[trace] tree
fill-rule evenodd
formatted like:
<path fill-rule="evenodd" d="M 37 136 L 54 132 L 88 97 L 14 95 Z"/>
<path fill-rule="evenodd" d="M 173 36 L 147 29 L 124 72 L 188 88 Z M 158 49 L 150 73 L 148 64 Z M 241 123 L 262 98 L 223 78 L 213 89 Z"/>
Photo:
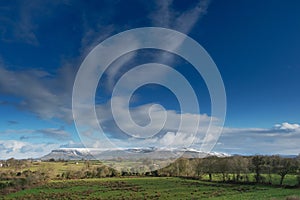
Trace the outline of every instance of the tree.
<path fill-rule="evenodd" d="M 274 164 L 275 164 L 274 168 L 276 173 L 280 175 L 280 185 L 282 185 L 285 177 L 288 173 L 295 172 L 297 168 L 297 165 L 296 160 L 289 158 L 284 158 L 277 156 L 275 157 L 274 158 Z"/>
<path fill-rule="evenodd" d="M 178 172 L 178 176 L 188 176 L 189 172 L 189 168 L 188 165 L 189 167 L 188 159 L 184 158 L 180 158 L 176 161 L 176 165 Z"/>
<path fill-rule="evenodd" d="M 198 158 L 194 160 L 194 164 L 195 172 L 198 177 L 201 177 L 202 173 L 202 162 L 203 164 L 202 159 Z"/>
<path fill-rule="evenodd" d="M 258 183 L 262 180 L 262 176 L 261 175 L 264 163 L 265 163 L 264 158 L 265 157 L 257 155 L 252 158 L 252 168 L 255 173 L 255 177 L 256 183 Z"/>
<path fill-rule="evenodd" d="M 230 169 L 229 168 L 229 158 L 218 158 L 216 161 L 216 168 L 215 166 L 216 172 L 223 174 L 222 175 L 222 179 L 224 183 L 226 181 L 226 177 L 228 177 L 228 173 Z"/>
<path fill-rule="evenodd" d="M 249 161 L 248 159 L 241 156 L 234 156 L 226 159 L 228 159 L 227 163 L 228 162 L 227 167 L 229 172 L 233 174 L 233 181 L 238 182 L 244 179 L 246 179 L 246 181 L 248 181 L 248 177 Z M 246 176 L 245 178 L 243 175 L 244 173 Z"/>
<path fill-rule="evenodd" d="M 272 175 L 275 164 L 274 166 L 274 156 L 268 157 L 270 156 L 266 157 L 265 156 L 265 160 L 264 167 L 263 167 L 265 172 L 268 174 L 268 183 L 271 184 L 272 184 Z"/>
<path fill-rule="evenodd" d="M 203 166 L 203 172 L 209 175 L 209 181 L 212 181 L 212 174 L 216 172 L 216 160 L 219 159 L 215 156 L 209 156 L 211 157 L 207 157 L 203 159 L 203 163 L 202 168 Z"/>
<path fill-rule="evenodd" d="M 110 175 L 109 173 L 109 169 L 105 166 L 100 166 L 102 167 L 97 167 L 96 172 L 97 170 L 96 175 L 96 177 L 103 178 L 101 177 L 106 177 Z"/>

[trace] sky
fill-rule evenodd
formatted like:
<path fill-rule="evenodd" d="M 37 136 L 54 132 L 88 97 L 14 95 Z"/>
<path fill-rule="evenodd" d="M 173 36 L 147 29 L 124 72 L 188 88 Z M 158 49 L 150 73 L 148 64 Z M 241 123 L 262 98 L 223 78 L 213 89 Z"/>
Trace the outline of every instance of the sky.
<path fill-rule="evenodd" d="M 226 93 L 226 115 L 224 127 L 213 123 L 210 130 L 212 135 L 216 134 L 212 151 L 234 154 L 300 154 L 300 95 L 299 91 L 300 59 L 300 2 L 277 0 L 270 1 L 248 0 L 243 1 L 233 0 L 224 1 L 218 0 L 193 0 L 189 1 L 171 0 L 161 1 L 157 0 L 147 1 L 130 0 L 126 1 L 46 1 L 20 1 L 0 1 L 0 159 L 41 157 L 56 148 L 77 148 L 86 146 L 93 148 L 107 148 L 104 143 L 108 140 L 118 147 L 125 148 L 154 146 L 159 147 L 184 147 L 188 144 L 191 148 L 200 149 L 210 120 L 216 122 L 220 119 L 212 114 L 212 102 L 208 88 L 203 78 L 187 60 L 173 53 L 157 49 L 142 49 L 127 53 L 114 60 L 99 80 L 95 96 L 97 120 L 95 123 L 90 115 L 84 115 L 79 123 L 83 124 L 93 132 L 97 126 L 101 125 L 105 137 L 94 138 L 90 132 L 84 132 L 75 124 L 72 109 L 72 97 L 76 74 L 85 59 L 97 45 L 118 33 L 136 28 L 147 27 L 158 27 L 171 29 L 185 34 L 201 45 L 214 61 L 222 78 Z M 170 66 L 186 78 L 192 87 L 199 102 L 200 112 L 187 105 L 183 111 L 177 96 L 169 88 L 155 84 L 148 84 L 138 88 L 130 99 L 129 105 L 130 115 L 135 123 L 145 128 L 150 123 L 149 129 L 139 132 L 143 138 L 130 137 L 124 130 L 135 132 L 140 129 L 128 122 L 128 108 L 124 107 L 125 97 L 115 98 L 111 94 L 119 79 L 137 66 L 148 63 L 159 63 Z M 155 78 L 160 81 L 171 80 L 167 74 L 168 70 L 159 70 L 153 64 L 140 73 L 134 74 L 121 85 L 125 88 L 143 78 Z M 195 119 L 199 119 L 203 130 L 190 134 L 194 131 L 192 123 Z M 118 122 L 114 120 L 110 105 L 113 101 Z M 187 123 L 178 131 L 180 119 L 184 119 Z M 174 49 L 179 48 L 183 41 L 177 40 Z M 167 116 L 165 124 L 161 127 L 161 121 Z M 216 132 L 223 127 L 220 137 Z M 176 88 L 183 92 L 182 85 Z M 157 135 L 148 137 L 155 131 Z M 188 102 L 192 96 L 186 96 Z M 128 48 L 137 44 L 133 42 Z M 110 50 L 107 55 L 114 54 Z M 120 49 L 125 48 L 120 44 Z"/>

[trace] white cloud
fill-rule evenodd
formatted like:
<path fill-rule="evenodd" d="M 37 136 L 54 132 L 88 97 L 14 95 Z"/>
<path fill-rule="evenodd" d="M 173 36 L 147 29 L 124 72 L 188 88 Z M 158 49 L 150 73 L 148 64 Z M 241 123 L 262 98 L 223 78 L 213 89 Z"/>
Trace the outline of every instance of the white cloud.
<path fill-rule="evenodd" d="M 267 129 L 265 128 L 231 128 L 225 127 L 219 141 L 221 143 L 215 146 L 215 151 L 224 151 L 229 153 L 252 154 L 294 154 L 296 155 L 300 153 L 300 146 L 299 148 L 300 140 L 300 133 L 299 124 L 290 124 L 285 122 L 281 124 L 277 124 L 272 128 Z"/>
<path fill-rule="evenodd" d="M 300 130 L 300 125 L 298 124 L 292 124 L 285 122 L 281 124 L 276 124 L 275 127 L 276 129 L 285 130 Z"/>
<path fill-rule="evenodd" d="M 141 147 L 150 147 L 148 146 L 164 147 L 171 144 L 171 147 L 186 147 L 190 145 L 194 142 L 198 144 L 198 148 L 205 135 L 211 120 L 212 120 L 212 132 L 209 136 L 207 142 L 216 142 L 216 132 L 221 128 L 217 126 L 218 120 L 205 114 L 177 113 L 172 110 L 150 109 L 153 108 L 151 104 L 142 105 L 130 110 L 130 115 L 128 115 L 128 108 L 124 102 L 124 99 L 114 97 L 118 103 L 114 104 L 117 114 L 117 119 L 114 119 L 110 108 L 110 102 L 104 105 L 99 105 L 95 108 L 98 115 L 98 120 L 93 118 L 90 113 L 84 113 L 77 119 L 79 131 L 83 130 L 80 134 L 87 147 L 100 148 L 109 148 L 109 143 L 105 137 L 99 136 L 98 122 L 106 135 L 113 144 L 118 147 L 128 147 L 132 146 Z M 165 119 L 165 115 L 167 120 L 163 123 Z M 141 129 L 143 131 L 137 131 Z M 127 136 L 133 136 L 131 138 Z M 117 125 L 115 122 L 117 120 Z"/>
<path fill-rule="evenodd" d="M 40 144 L 25 142 L 14 140 L 0 140 L 0 158 L 3 159 L 14 158 L 18 159 L 31 158 L 37 158 L 47 154 L 51 152 L 52 149 L 56 149 L 59 148 L 59 144 Z"/>
<path fill-rule="evenodd" d="M 300 144 L 300 130 L 279 130 L 275 128 L 266 129 L 256 128 L 231 128 L 225 127 L 224 132 L 221 136 L 213 151 L 230 153 L 235 154 L 292 154 L 296 155 L 300 153 L 299 142 Z M 110 138 L 110 141 L 115 144 L 114 148 L 119 147 L 123 148 L 142 147 L 147 147 L 154 146 L 162 148 L 179 148 L 190 147 L 199 150 L 202 144 L 203 135 L 199 134 L 195 139 L 193 135 L 188 133 L 167 131 L 166 133 L 156 137 L 152 137 L 141 140 L 134 138 L 125 139 L 117 138 Z M 82 147 L 82 144 L 70 141 L 63 145 L 53 144 L 32 144 L 28 142 L 13 140 L 0 140 L 0 157 L 5 158 L 14 157 L 18 158 L 31 157 L 39 157 L 49 152 L 52 148 L 69 147 Z M 93 141 L 93 146 L 89 146 L 87 147 L 103 148 L 103 141 L 99 138 Z M 214 127 L 212 131 L 219 127 Z M 9 133 L 14 132 L 11 129 Z M 26 131 L 32 133 L 32 131 L 28 130 Z M 27 130 L 22 130 L 22 132 Z"/>
<path fill-rule="evenodd" d="M 149 133 L 140 133 L 142 137 L 152 133 L 159 128 L 163 131 L 170 131 L 172 132 L 177 131 L 180 125 L 180 121 L 184 121 L 187 123 L 181 125 L 181 130 L 184 132 L 195 132 L 194 129 L 199 127 L 194 126 L 199 118 L 200 124 L 200 128 L 204 128 L 207 126 L 211 119 L 208 115 L 204 114 L 178 113 L 172 110 L 151 109 L 153 104 L 147 104 L 136 107 L 130 110 L 130 116 L 128 116 L 128 106 L 124 103 L 124 99 L 118 98 L 119 103 L 113 104 L 119 107 L 113 108 L 117 110 L 118 124 L 122 127 L 129 132 L 134 133 L 136 126 L 132 124 L 135 123 L 145 125 L 149 124 L 151 120 L 154 122 L 152 127 L 149 127 Z M 111 126 L 109 124 L 113 122 L 113 117 L 110 111 L 110 103 L 97 107 L 97 111 L 100 123 L 105 123 L 103 124 L 109 127 Z M 164 121 L 165 114 L 167 119 L 165 123 L 160 123 L 160 121 Z M 131 123 L 129 119 L 131 116 L 133 120 Z M 213 122 L 217 119 L 212 118 Z"/>
<path fill-rule="evenodd" d="M 163 137 L 158 140 L 161 146 L 166 147 L 170 146 L 174 147 L 178 147 L 178 146 L 183 148 L 188 147 L 192 144 L 195 138 L 195 136 L 187 133 L 177 132 L 176 133 L 172 132 L 167 132 Z"/>

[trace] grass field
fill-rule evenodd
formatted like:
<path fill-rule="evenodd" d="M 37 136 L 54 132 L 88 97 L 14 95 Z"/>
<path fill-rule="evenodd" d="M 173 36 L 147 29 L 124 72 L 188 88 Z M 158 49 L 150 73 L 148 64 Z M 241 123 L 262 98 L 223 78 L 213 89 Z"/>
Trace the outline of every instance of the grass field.
<path fill-rule="evenodd" d="M 5 172 L 12 171 L 16 172 L 20 171 L 20 172 L 28 170 L 32 171 L 36 171 L 47 172 L 51 179 L 56 177 L 58 173 L 59 174 L 69 171 L 78 171 L 82 170 L 87 167 L 87 165 L 85 161 L 79 160 L 80 161 L 54 162 L 50 162 L 46 161 L 40 162 L 36 162 L 28 163 L 28 166 L 26 166 L 20 167 L 16 169 L 12 167 L 4 167 L 0 168 L 0 172 Z M 99 161 L 89 161 L 89 166 L 91 167 L 95 167 L 102 166 L 102 163 Z"/>
<path fill-rule="evenodd" d="M 74 180 L 56 181 L 52 181 L 45 185 L 40 187 L 21 191 L 7 195 L 2 197 L 2 199 L 213 199 L 217 200 L 226 199 L 254 199 L 258 200 L 273 199 L 285 199 L 289 196 L 296 196 L 300 197 L 300 189 L 292 189 L 278 188 L 269 186 L 251 185 L 241 185 L 231 184 L 213 183 L 202 181 L 177 178 L 168 178 L 156 177 L 154 178 L 114 178 L 92 179 Z"/>

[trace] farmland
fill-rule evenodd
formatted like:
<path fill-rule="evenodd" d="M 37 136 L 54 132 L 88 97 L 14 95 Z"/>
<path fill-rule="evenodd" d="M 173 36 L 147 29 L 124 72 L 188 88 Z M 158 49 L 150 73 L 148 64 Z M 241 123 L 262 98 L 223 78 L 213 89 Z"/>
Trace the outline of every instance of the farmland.
<path fill-rule="evenodd" d="M 298 158 L 291 159 L 274 156 L 252 156 L 248 157 L 236 156 L 223 158 L 211 157 L 199 159 L 194 159 L 180 158 L 175 162 L 164 168 L 149 172 L 135 171 L 131 169 L 125 169 L 128 171 L 118 171 L 96 160 L 50 160 L 46 161 L 26 160 L 19 160 L 11 159 L 3 161 L 3 167 L 0 168 L 0 199 L 270 199 L 274 200 L 279 199 L 300 199 L 300 193 L 299 162 Z"/>
<path fill-rule="evenodd" d="M 271 186 L 260 185 L 228 184 L 187 179 L 172 177 L 133 177 L 129 178 L 113 178 L 91 179 L 76 180 L 52 181 L 40 187 L 24 190 L 4 196 L 3 199 L 217 199 L 269 199 L 287 199 L 285 197 L 300 196 L 300 189 L 295 189 L 279 188 Z"/>

